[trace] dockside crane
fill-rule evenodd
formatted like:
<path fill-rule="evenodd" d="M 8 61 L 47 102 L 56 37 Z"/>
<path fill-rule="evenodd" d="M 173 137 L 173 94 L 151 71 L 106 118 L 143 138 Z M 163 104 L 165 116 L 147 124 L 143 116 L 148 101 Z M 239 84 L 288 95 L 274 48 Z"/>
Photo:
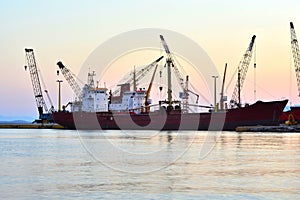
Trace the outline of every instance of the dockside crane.
<path fill-rule="evenodd" d="M 27 62 L 27 66 L 25 66 L 25 69 L 29 68 L 29 71 L 33 88 L 34 95 L 38 110 L 39 115 L 39 119 L 34 121 L 35 122 L 52 122 L 52 114 L 50 113 L 48 113 L 48 109 L 43 96 L 41 86 L 39 77 L 38 70 L 34 54 L 33 49 L 27 49 L 26 47 L 25 51 Z"/>
<path fill-rule="evenodd" d="M 82 94 L 81 89 L 79 85 L 76 81 L 74 77 L 72 72 L 66 67 L 64 65 L 60 60 L 57 64 L 62 73 L 64 77 L 65 78 L 72 89 L 76 97 L 76 100 L 81 101 L 82 99 Z"/>
<path fill-rule="evenodd" d="M 290 23 L 291 41 L 291 45 L 293 57 L 295 69 L 296 76 L 298 89 L 298 96 L 300 96 L 300 62 L 299 47 L 296 34 L 293 23 L 291 21 Z"/>
<path fill-rule="evenodd" d="M 238 69 L 238 79 L 233 92 L 232 97 L 230 101 L 231 107 L 241 107 L 241 90 L 243 86 L 245 80 L 249 65 L 250 64 L 253 52 L 253 48 L 256 36 L 254 35 L 253 35 L 250 43 L 245 53 L 244 54 L 242 59 L 239 64 Z"/>

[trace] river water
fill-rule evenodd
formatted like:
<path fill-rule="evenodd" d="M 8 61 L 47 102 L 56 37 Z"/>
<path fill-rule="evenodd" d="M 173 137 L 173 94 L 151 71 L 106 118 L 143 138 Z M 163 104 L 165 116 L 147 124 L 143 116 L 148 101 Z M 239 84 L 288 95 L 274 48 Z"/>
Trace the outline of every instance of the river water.
<path fill-rule="evenodd" d="M 101 131 L 37 130 L 0 129 L 0 199 L 144 199 L 300 199 L 300 133 L 246 133 L 224 132 L 177 132 Z"/>

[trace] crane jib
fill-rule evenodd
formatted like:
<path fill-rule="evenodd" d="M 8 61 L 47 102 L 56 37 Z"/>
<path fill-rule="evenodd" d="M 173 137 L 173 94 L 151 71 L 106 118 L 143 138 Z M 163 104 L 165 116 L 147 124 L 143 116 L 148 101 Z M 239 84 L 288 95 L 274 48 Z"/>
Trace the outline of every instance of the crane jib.
<path fill-rule="evenodd" d="M 165 50 L 167 54 L 170 54 L 170 51 L 167 44 L 166 43 L 163 36 L 161 35 L 160 34 L 160 38 L 163 44 Z"/>
<path fill-rule="evenodd" d="M 254 34 L 249 45 L 238 67 L 239 72 L 238 75 L 238 79 L 234 89 L 230 103 L 231 103 L 231 107 L 235 107 L 236 106 L 240 107 L 241 106 L 241 102 L 240 95 L 243 84 L 245 80 L 248 68 L 251 61 L 253 51 L 253 47 L 255 40 L 256 36 Z"/>
<path fill-rule="evenodd" d="M 156 60 L 155 63 L 159 62 L 164 56 L 162 56 Z"/>
<path fill-rule="evenodd" d="M 292 22 L 290 22 L 290 28 L 294 29 L 294 26 Z"/>
<path fill-rule="evenodd" d="M 293 23 L 291 22 L 290 21 L 290 26 L 291 42 L 291 46 L 292 52 L 294 63 L 295 71 L 297 82 L 299 97 L 300 95 L 300 75 L 299 70 L 300 64 L 299 60 L 300 61 L 299 47 L 296 34 Z"/>
<path fill-rule="evenodd" d="M 253 35 L 253 36 L 250 43 L 248 50 L 248 51 L 252 51 L 253 46 L 255 41 L 256 35 Z"/>

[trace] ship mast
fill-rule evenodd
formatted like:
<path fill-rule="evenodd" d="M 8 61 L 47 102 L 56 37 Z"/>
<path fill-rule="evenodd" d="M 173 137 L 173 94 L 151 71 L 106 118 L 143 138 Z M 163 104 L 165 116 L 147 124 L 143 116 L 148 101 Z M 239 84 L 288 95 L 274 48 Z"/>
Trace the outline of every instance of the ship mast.
<path fill-rule="evenodd" d="M 90 88 L 94 88 L 95 87 L 94 82 L 94 76 L 96 76 L 95 71 L 91 71 L 93 72 L 89 72 L 88 75 L 88 85 Z"/>

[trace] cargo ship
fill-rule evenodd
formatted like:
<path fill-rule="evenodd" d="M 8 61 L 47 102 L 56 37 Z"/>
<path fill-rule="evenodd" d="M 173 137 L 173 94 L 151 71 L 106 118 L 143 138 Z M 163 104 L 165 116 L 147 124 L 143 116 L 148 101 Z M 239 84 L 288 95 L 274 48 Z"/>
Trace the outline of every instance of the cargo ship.
<path fill-rule="evenodd" d="M 279 125 L 283 110 L 289 100 L 271 101 L 267 102 L 259 101 L 251 105 L 247 104 L 243 106 L 239 104 L 235 107 L 227 108 L 227 103 L 223 106 L 200 106 L 207 108 L 207 112 L 202 112 L 194 113 L 188 112 L 187 97 L 187 90 L 181 94 L 181 100 L 173 100 L 170 87 L 168 90 L 168 100 L 159 100 L 158 104 L 153 104 L 149 96 L 151 90 L 153 78 L 155 74 L 156 68 L 151 79 L 148 89 L 141 88 L 134 90 L 131 89 L 131 83 L 127 82 L 119 85 L 120 87 L 117 91 L 119 95 L 113 95 L 113 92 L 103 87 L 95 87 L 93 78 L 96 74 L 88 72 L 88 82 L 83 88 L 77 101 L 70 103 L 72 109 L 68 112 L 65 105 L 61 111 L 51 113 L 55 122 L 69 129 L 98 130 L 219 130 L 234 131 L 237 126 L 254 126 L 258 125 L 267 126 L 274 126 Z M 163 58 L 161 57 L 154 62 L 142 69 L 141 71 L 147 71 L 145 68 L 153 66 Z M 66 70 L 65 66 L 59 61 L 60 69 Z M 135 85 L 135 79 L 131 79 Z"/>
<path fill-rule="evenodd" d="M 71 103 L 71 111 L 67 111 L 65 106 L 61 112 L 52 112 L 53 120 L 66 128 L 74 129 L 133 130 L 226 130 L 231 131 L 240 126 L 253 126 L 257 125 L 268 126 L 272 126 L 279 125 L 281 116 L 284 108 L 289 100 L 273 101 L 266 102 L 258 101 L 251 105 L 247 104 L 242 106 L 240 99 L 240 93 L 251 58 L 255 35 L 252 38 L 250 44 L 245 53 L 239 67 L 238 82 L 228 108 L 223 95 L 226 70 L 227 64 L 225 67 L 220 103 L 220 107 L 216 102 L 216 90 L 214 106 L 207 106 L 195 105 L 208 109 L 204 112 L 190 112 L 188 99 L 190 95 L 196 95 L 198 100 L 199 95 L 189 89 L 189 78 L 187 75 L 184 82 L 174 58 L 169 49 L 162 35 L 159 35 L 167 56 L 165 65 L 167 77 L 167 99 L 158 101 L 158 104 L 153 104 L 150 98 L 150 94 L 154 78 L 156 74 L 158 63 L 162 60 L 163 56 L 143 68 L 137 72 L 134 70 L 132 78 L 119 85 L 120 88 L 113 92 L 104 87 L 95 86 L 93 78 L 96 74 L 88 72 L 88 82 L 81 90 L 72 77 L 68 69 L 60 62 L 57 64 L 72 88 L 77 95 L 77 100 Z M 151 80 L 148 85 L 148 89 L 142 88 L 138 89 L 136 80 L 140 80 L 150 69 L 154 69 Z M 175 100 L 173 96 L 171 73 L 173 69 L 182 91 L 179 94 L 180 100 Z M 158 88 L 162 91 L 162 86 Z"/>
<path fill-rule="evenodd" d="M 258 125 L 267 126 L 272 126 L 279 125 L 282 112 L 288 100 L 283 100 L 281 101 L 273 101 L 267 102 L 259 101 L 249 106 L 231 109 L 224 111 L 197 113 L 182 113 L 181 109 L 168 110 L 170 111 L 161 110 L 150 113 L 141 113 L 137 114 L 132 112 L 126 113 L 100 112 L 53 112 L 53 118 L 55 122 L 69 129 L 95 129 L 112 130 L 116 129 L 129 130 L 221 130 L 234 131 L 237 126 L 254 126 Z"/>

